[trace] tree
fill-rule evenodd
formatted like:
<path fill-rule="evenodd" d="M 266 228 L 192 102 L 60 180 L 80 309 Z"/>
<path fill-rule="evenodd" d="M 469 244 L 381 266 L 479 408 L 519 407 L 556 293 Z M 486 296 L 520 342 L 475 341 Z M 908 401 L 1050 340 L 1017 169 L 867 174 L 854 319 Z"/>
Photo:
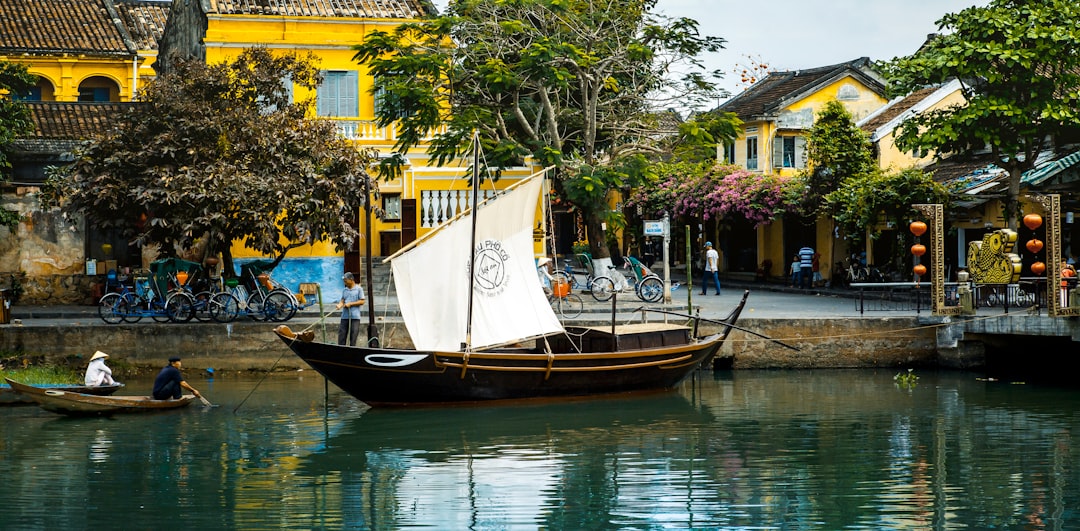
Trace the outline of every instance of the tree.
<path fill-rule="evenodd" d="M 652 13 L 657 0 L 455 0 L 444 16 L 398 27 L 391 32 L 372 32 L 357 49 L 356 60 L 369 66 L 378 92 L 377 120 L 382 127 L 398 121 L 397 153 L 403 153 L 425 140 L 430 132 L 445 124 L 445 132 L 435 135 L 428 148 L 431 161 L 440 165 L 464 155 L 473 130 L 481 135 L 488 165 L 499 168 L 520 164 L 529 156 L 543 165 L 557 165 L 556 192 L 581 210 L 595 257 L 609 257 L 602 226 L 610 210 L 607 203 L 610 190 L 632 186 L 637 175 L 626 170 L 642 167 L 628 158 L 659 154 L 657 110 L 713 102 L 720 93 L 700 70 L 699 53 L 721 49 L 723 39 L 699 35 L 697 22 L 686 18 L 671 19 Z M 386 174 L 397 170 L 403 159 L 397 156 L 380 166 Z M 678 80 L 671 75 L 685 67 L 691 70 Z"/>
<path fill-rule="evenodd" d="M 866 134 L 856 126 L 853 117 L 842 104 L 832 99 L 819 111 L 807 137 L 807 149 L 810 168 L 801 174 L 806 189 L 799 208 L 805 215 L 827 215 L 833 213 L 824 199 L 830 193 L 838 189 L 845 179 L 862 177 L 874 171 L 876 167 L 871 150 L 871 144 Z"/>
<path fill-rule="evenodd" d="M 946 33 L 936 36 L 911 56 L 895 59 L 884 69 L 893 89 L 906 93 L 912 89 L 959 79 L 967 104 L 920 114 L 904 122 L 896 137 L 896 144 L 906 150 L 932 150 L 941 155 L 990 148 L 996 164 L 1009 172 L 1009 186 L 1006 206 L 1010 227 L 1017 227 L 1020 180 L 1023 173 L 1033 168 L 1037 155 L 1064 133 L 1075 130 L 1080 121 L 1080 34 L 1080 3 L 1069 0 L 993 0 L 985 7 L 973 7 L 942 17 L 937 23 Z"/>
<path fill-rule="evenodd" d="M 906 222 L 916 217 L 917 213 L 911 205 L 923 203 L 949 204 L 949 192 L 946 187 L 934 181 L 932 176 L 916 168 L 909 168 L 901 171 L 887 172 L 878 170 L 844 179 L 840 187 L 825 197 L 829 210 L 835 213 L 835 222 L 846 234 L 858 236 L 869 232 L 872 238 L 880 234 L 879 228 L 887 222 L 892 222 L 897 226 L 906 226 Z"/>
<path fill-rule="evenodd" d="M 197 238 L 209 238 L 211 252 L 223 252 L 225 271 L 233 271 L 230 246 L 237 241 L 280 262 L 291 248 L 327 239 L 345 248 L 359 235 L 351 224 L 365 200 L 359 190 L 370 184 L 365 168 L 371 159 L 337 134 L 333 122 L 307 118 L 312 101 L 291 103 L 286 81 L 311 89 L 321 81 L 312 58 L 288 54 L 276 56 L 262 48 L 243 51 L 235 60 L 210 66 L 194 60 L 177 60 L 172 72 L 151 82 L 140 91 L 139 104 L 127 112 L 114 126 L 79 152 L 74 163 L 49 178 L 44 203 L 85 216 L 92 225 L 120 231 L 138 243 L 158 243 L 168 255 L 173 248 L 189 249 Z"/>
<path fill-rule="evenodd" d="M 25 65 L 0 60 L 0 184 L 7 181 L 8 170 L 12 166 L 7 156 L 8 147 L 15 139 L 32 131 L 33 127 L 29 110 L 13 96 L 28 92 L 34 85 L 37 77 L 29 73 Z M 17 212 L 0 208 L 0 225 L 12 229 L 18 224 L 20 217 Z"/>

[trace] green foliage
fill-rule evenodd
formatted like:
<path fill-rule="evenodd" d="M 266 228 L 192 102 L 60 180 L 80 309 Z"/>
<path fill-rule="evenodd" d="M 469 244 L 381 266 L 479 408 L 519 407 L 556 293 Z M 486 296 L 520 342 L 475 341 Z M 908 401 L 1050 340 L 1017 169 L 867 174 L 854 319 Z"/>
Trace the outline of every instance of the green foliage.
<path fill-rule="evenodd" d="M 4 182 L 11 164 L 7 156 L 7 150 L 12 141 L 21 136 L 30 133 L 33 129 L 29 109 L 12 95 L 25 93 L 34 86 L 37 77 L 29 73 L 25 65 L 18 64 L 0 60 L 0 183 Z M 22 218 L 17 212 L 0 208 L 0 226 L 13 229 Z"/>
<path fill-rule="evenodd" d="M 919 377 L 913 371 L 913 369 L 908 369 L 906 373 L 905 372 L 897 373 L 894 377 L 895 385 L 899 388 L 907 390 L 913 390 L 918 384 Z"/>
<path fill-rule="evenodd" d="M 105 229 L 118 229 L 138 242 L 163 244 L 165 250 L 190 247 L 196 238 L 209 237 L 212 249 L 226 253 L 226 271 L 231 267 L 229 248 L 234 240 L 280 261 L 290 249 L 303 244 L 328 239 L 345 248 L 359 235 L 349 222 L 362 206 L 368 157 L 338 135 L 332 121 L 307 119 L 312 101 L 290 103 L 285 80 L 313 89 L 321 80 L 312 58 L 292 54 L 274 55 L 262 48 L 245 50 L 234 61 L 208 66 L 197 61 L 179 62 L 173 71 L 142 88 L 139 105 L 125 114 L 114 126 L 79 152 L 74 163 L 51 176 L 43 195 L 43 203 L 84 215 L 91 225 Z"/>
<path fill-rule="evenodd" d="M 1080 123 L 1080 31 L 1080 3 L 1070 0 L 1043 0 L 1028 2 L 994 0 L 984 7 L 972 7 L 943 17 L 938 23 L 943 31 L 912 56 L 895 59 L 883 67 L 893 92 L 906 93 L 913 89 L 959 79 L 967 104 L 915 116 L 904 123 L 897 133 L 896 144 L 903 149 L 936 151 L 941 154 L 960 153 L 990 147 L 998 165 L 1010 172 L 1009 201 L 1014 212 L 1022 173 L 1034 167 L 1037 154 L 1047 147 L 1047 142 L 1077 128 Z"/>
<path fill-rule="evenodd" d="M 404 153 L 437 132 L 427 148 L 431 163 L 443 165 L 465 155 L 474 130 L 482 137 L 486 164 L 498 168 L 519 165 L 529 156 L 543 165 L 560 166 L 555 191 L 580 209 L 596 251 L 605 247 L 600 224 L 606 216 L 608 193 L 640 175 L 640 165 L 623 161 L 630 156 L 660 153 L 658 109 L 715 102 L 718 92 L 701 73 L 697 54 L 719 50 L 723 40 L 700 35 L 695 20 L 671 19 L 654 14 L 655 0 L 513 0 L 458 0 L 451 3 L 444 16 L 369 34 L 356 49 L 355 59 L 370 68 L 378 95 L 377 120 L 381 125 L 398 124 L 397 152 Z M 388 159 L 379 165 L 382 175 L 392 175 L 401 170 L 400 159 Z M 670 78 L 671 71 L 693 71 L 679 80 Z"/>
<path fill-rule="evenodd" d="M 711 112 L 699 114 L 679 125 L 678 136 L 672 150 L 673 160 L 678 160 L 695 162 L 715 160 L 717 154 L 716 150 L 719 143 L 728 144 L 735 141 L 739 134 L 742 122 L 734 113 L 722 112 Z"/>
<path fill-rule="evenodd" d="M 880 233 L 880 225 L 891 220 L 901 226 L 909 219 L 914 219 L 917 213 L 910 205 L 924 203 L 934 203 L 949 204 L 949 192 L 945 187 L 933 180 L 932 176 L 913 167 L 897 172 L 875 171 L 845 179 L 839 188 L 825 197 L 829 211 L 834 212 L 837 226 L 847 234 L 859 238 L 869 229 L 873 238 Z"/>
<path fill-rule="evenodd" d="M 856 126 L 853 117 L 840 102 L 833 100 L 826 103 L 819 112 L 808 134 L 807 147 L 810 169 L 802 173 L 801 177 L 805 188 L 798 204 L 803 213 L 810 215 L 836 214 L 828 208 L 828 203 L 823 200 L 825 196 L 837 190 L 846 179 L 859 178 L 873 172 L 876 167 L 871 150 L 871 144 L 865 133 Z"/>

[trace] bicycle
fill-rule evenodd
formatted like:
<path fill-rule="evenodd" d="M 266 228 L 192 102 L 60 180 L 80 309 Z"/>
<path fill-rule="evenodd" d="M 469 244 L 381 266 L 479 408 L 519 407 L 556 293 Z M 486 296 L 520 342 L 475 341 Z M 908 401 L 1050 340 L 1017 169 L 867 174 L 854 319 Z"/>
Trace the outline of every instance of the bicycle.
<path fill-rule="evenodd" d="M 125 280 L 114 272 L 110 272 L 107 277 L 107 287 L 116 290 L 106 294 L 98 301 L 98 315 L 107 324 L 117 324 L 121 322 L 136 323 L 147 315 L 157 322 L 186 322 L 193 317 L 191 298 L 186 294 L 174 297 L 178 292 L 172 292 L 168 298 L 156 291 L 150 277 L 137 277 L 133 279 L 133 284 L 130 288 Z"/>
<path fill-rule="evenodd" d="M 663 299 L 664 291 L 664 284 L 660 277 L 650 270 L 636 258 L 630 256 L 624 258 L 624 267 L 630 270 L 634 275 L 633 288 L 636 296 L 644 302 L 655 303 Z"/>
<path fill-rule="evenodd" d="M 592 258 L 588 253 L 581 253 L 576 255 L 580 264 L 587 274 L 584 283 L 578 281 L 570 260 L 566 258 L 564 269 L 553 273 L 553 278 L 563 278 L 572 289 L 583 289 L 589 291 L 593 298 L 600 302 L 609 301 L 614 292 L 614 283 L 612 279 L 606 276 L 599 276 L 595 274 Z M 615 269 L 612 265 L 609 269 Z"/>
<path fill-rule="evenodd" d="M 291 292 L 273 281 L 269 274 L 265 272 L 255 273 L 255 268 L 246 266 L 241 268 L 246 275 L 244 283 L 250 294 L 246 300 L 247 313 L 251 319 L 269 321 L 287 321 L 295 315 L 299 308 L 299 304 Z"/>
<path fill-rule="evenodd" d="M 548 301 L 559 314 L 564 318 L 576 318 L 583 312 L 583 302 L 579 296 L 571 292 L 571 288 L 569 282 L 564 278 L 553 275 L 551 290 L 548 294 Z"/>

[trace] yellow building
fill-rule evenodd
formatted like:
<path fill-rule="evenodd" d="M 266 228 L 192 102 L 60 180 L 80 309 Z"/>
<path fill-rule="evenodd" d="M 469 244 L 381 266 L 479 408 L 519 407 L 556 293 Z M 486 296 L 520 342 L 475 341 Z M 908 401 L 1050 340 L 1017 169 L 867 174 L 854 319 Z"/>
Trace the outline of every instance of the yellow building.
<path fill-rule="evenodd" d="M 204 1 L 206 26 L 204 41 L 206 63 L 213 64 L 232 59 L 248 48 L 259 46 L 274 51 L 315 54 L 325 79 L 314 93 L 294 86 L 292 97 L 297 101 L 314 97 L 317 117 L 335 121 L 342 135 L 356 142 L 359 147 L 374 148 L 383 156 L 390 156 L 396 137 L 395 126 L 379 127 L 375 124 L 376 97 L 372 93 L 374 80 L 365 67 L 355 62 L 353 46 L 362 42 L 365 35 L 377 30 L 388 32 L 398 25 L 434 14 L 432 3 L 420 0 L 352 0 L 330 3 L 305 0 L 282 0 L 268 4 L 230 0 Z M 465 178 L 467 160 L 453 167 L 429 167 L 423 145 L 407 154 L 408 164 L 400 178 L 379 183 L 379 199 L 375 206 L 385 212 L 384 218 L 372 222 L 372 253 L 378 256 L 389 255 L 464 209 L 469 203 L 469 187 Z M 274 273 L 276 279 L 295 289 L 298 282 L 322 282 L 338 287 L 342 271 L 361 272 L 364 241 L 358 241 L 352 248 L 340 253 L 329 242 L 294 249 Z M 516 168 L 506 172 L 496 185 L 501 190 L 532 171 L 528 168 Z M 232 253 L 239 263 L 260 257 L 235 244 Z M 363 218 L 358 211 L 356 225 L 364 235 Z M 483 194 L 492 195 L 492 189 L 485 189 Z"/>
<path fill-rule="evenodd" d="M 7 20 L 4 31 L 0 32 L 0 60 L 25 64 L 30 73 L 39 76 L 39 83 L 25 99 L 36 101 L 92 102 L 116 102 L 131 101 L 142 79 L 153 76 L 152 64 L 156 56 L 157 41 L 164 27 L 171 1 L 79 0 L 18 0 L 0 3 L 0 18 Z"/>
<path fill-rule="evenodd" d="M 807 167 L 806 136 L 818 113 L 828 101 L 838 100 L 853 116 L 856 121 L 868 116 L 887 103 L 884 79 L 872 70 L 870 60 L 864 57 L 848 62 L 805 70 L 774 72 L 719 107 L 719 111 L 734 112 L 743 122 L 740 134 L 733 144 L 724 146 L 722 159 L 754 172 L 792 176 Z M 724 271 L 753 273 L 762 262 L 769 260 L 773 265 L 771 271 L 772 276 L 782 275 L 792 255 L 802 246 L 809 244 L 825 257 L 821 262 L 823 277 L 828 278 L 832 260 L 834 240 L 830 223 L 805 220 L 786 219 L 754 230 L 750 224 L 734 220 L 730 229 L 719 237 Z"/>

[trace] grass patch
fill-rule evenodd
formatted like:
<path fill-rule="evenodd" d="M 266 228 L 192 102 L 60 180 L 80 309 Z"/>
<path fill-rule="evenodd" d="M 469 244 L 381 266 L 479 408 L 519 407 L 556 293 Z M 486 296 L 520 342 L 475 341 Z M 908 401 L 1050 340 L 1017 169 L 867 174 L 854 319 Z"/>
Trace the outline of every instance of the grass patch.
<path fill-rule="evenodd" d="M 28 366 L 30 367 L 13 369 L 5 368 L 0 371 L 0 376 L 28 384 L 83 384 L 83 374 L 65 367 L 46 367 Z"/>

